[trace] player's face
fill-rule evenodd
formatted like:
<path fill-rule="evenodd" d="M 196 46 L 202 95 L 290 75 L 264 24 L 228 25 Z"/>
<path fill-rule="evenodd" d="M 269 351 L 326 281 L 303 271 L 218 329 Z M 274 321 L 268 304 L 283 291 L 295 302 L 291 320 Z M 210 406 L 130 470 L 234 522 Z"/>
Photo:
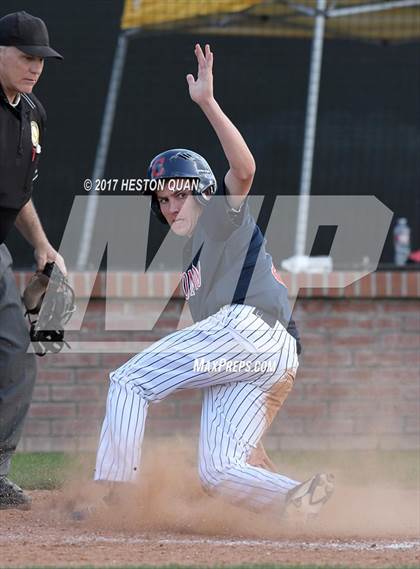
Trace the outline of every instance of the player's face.
<path fill-rule="evenodd" d="M 202 211 L 201 207 L 197 202 L 191 192 L 189 181 L 184 179 L 176 179 L 176 183 L 172 184 L 172 188 L 168 187 L 169 181 L 166 182 L 163 190 L 157 191 L 157 197 L 161 212 L 165 218 L 173 232 L 180 236 L 191 236 L 194 230 Z"/>
<path fill-rule="evenodd" d="M 14 47 L 4 47 L 0 49 L 0 82 L 9 100 L 13 100 L 18 93 L 31 93 L 39 78 L 43 70 L 44 62 L 43 58 L 31 56 Z"/>

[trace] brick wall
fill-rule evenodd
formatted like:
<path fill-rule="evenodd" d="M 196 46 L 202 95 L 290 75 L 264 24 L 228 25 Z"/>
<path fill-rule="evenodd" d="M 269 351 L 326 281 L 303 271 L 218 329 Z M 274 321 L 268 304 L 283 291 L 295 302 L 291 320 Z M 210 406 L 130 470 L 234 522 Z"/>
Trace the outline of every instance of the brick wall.
<path fill-rule="evenodd" d="M 288 280 L 289 291 L 296 292 L 301 286 L 312 287 L 301 290 L 295 308 L 295 316 L 303 339 L 304 349 L 294 389 L 273 424 L 266 438 L 266 447 L 276 449 L 381 448 L 385 449 L 420 448 L 420 272 L 384 272 L 372 274 L 345 288 L 330 288 L 346 282 L 348 274 L 336 273 L 323 277 L 307 275 Z M 172 274 L 134 275 L 126 274 L 101 276 L 71 275 L 79 297 L 88 299 L 93 286 L 93 293 L 80 332 L 69 333 L 73 346 L 96 342 L 102 352 L 80 353 L 69 352 L 38 359 L 39 372 L 32 405 L 21 444 L 21 450 L 94 450 L 104 410 L 109 371 L 128 359 L 131 353 L 119 353 L 117 343 L 154 340 L 184 324 L 179 322 L 182 311 L 181 299 L 175 300 L 153 330 L 146 330 L 160 312 L 159 297 L 169 294 L 178 277 Z M 199 431 L 200 391 L 185 391 L 151 407 L 147 430 L 148 435 L 193 434 Z M 105 331 L 105 303 L 104 298 L 105 284 L 113 299 L 107 309 L 119 315 L 114 325 L 126 331 Z M 20 286 L 24 286 L 29 276 L 22 273 L 17 275 Z M 142 320 L 146 331 L 138 332 L 132 328 Z"/>

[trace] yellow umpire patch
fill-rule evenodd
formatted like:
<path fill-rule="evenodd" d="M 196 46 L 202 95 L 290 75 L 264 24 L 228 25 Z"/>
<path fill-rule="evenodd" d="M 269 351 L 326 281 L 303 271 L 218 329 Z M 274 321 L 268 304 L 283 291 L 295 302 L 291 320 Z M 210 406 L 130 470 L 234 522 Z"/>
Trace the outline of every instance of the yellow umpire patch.
<path fill-rule="evenodd" d="M 38 125 L 36 121 L 31 121 L 31 133 L 32 143 L 34 147 L 38 146 L 39 142 L 39 129 Z"/>

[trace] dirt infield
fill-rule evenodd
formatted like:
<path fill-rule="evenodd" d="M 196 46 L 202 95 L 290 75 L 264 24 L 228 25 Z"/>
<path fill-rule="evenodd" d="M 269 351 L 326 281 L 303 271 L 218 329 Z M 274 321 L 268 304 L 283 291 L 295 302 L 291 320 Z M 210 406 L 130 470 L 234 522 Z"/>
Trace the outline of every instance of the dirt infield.
<path fill-rule="evenodd" d="M 100 510 L 88 521 L 74 522 L 69 513 L 87 501 L 91 501 L 101 489 L 90 482 L 91 465 L 80 465 L 61 490 L 32 492 L 33 508 L 30 512 L 0 511 L 0 568 L 7 568 L 39 565 L 56 567 L 89 565 L 102 566 L 182 564 L 210 566 L 240 564 L 310 564 L 374 567 L 420 566 L 420 491 L 414 478 L 411 483 L 401 483 L 395 475 L 380 479 L 384 469 L 381 463 L 355 461 L 345 468 L 335 460 L 336 491 L 313 526 L 304 528 L 295 524 L 282 522 L 277 509 L 259 514 L 234 506 L 204 493 L 197 477 L 194 447 L 171 443 L 171 448 L 153 443 L 145 453 L 140 480 L 116 507 Z M 293 470 L 293 465 L 283 465 L 285 471 L 297 476 L 305 474 Z M 356 472 L 365 471 L 364 482 L 355 484 Z"/>
<path fill-rule="evenodd" d="M 234 521 L 230 511 L 228 527 L 224 524 L 222 513 L 218 521 L 214 519 L 214 512 L 209 512 L 214 529 L 210 530 L 209 519 L 203 519 L 196 531 L 188 529 L 188 519 L 180 520 L 180 528 L 173 527 L 172 531 L 163 528 L 173 523 L 161 521 L 159 529 L 156 519 L 153 527 L 147 529 L 148 523 L 139 521 L 137 530 L 133 518 L 92 520 L 88 523 L 77 523 L 69 520 L 60 506 L 65 497 L 62 492 L 43 492 L 33 492 L 34 506 L 31 512 L 7 511 L 0 512 L 1 529 L 0 540 L 0 567 L 44 566 L 115 565 L 163 564 L 172 563 L 188 565 L 224 565 L 245 563 L 302 564 L 308 563 L 373 567 L 381 567 L 405 565 L 420 566 L 420 542 L 417 529 L 395 532 L 393 536 L 372 534 L 368 537 L 338 530 L 327 537 L 329 523 L 324 515 L 324 522 L 310 533 L 296 530 L 281 531 L 271 526 L 268 538 L 256 537 L 263 528 L 263 521 L 247 530 L 245 526 L 256 521 L 256 516 L 251 514 L 240 522 L 237 518 L 238 531 L 229 526 Z"/>
<path fill-rule="evenodd" d="M 86 522 L 72 522 L 69 512 L 78 504 L 91 499 L 98 488 L 91 485 L 85 472 L 81 472 L 79 479 L 70 481 L 61 491 L 32 491 L 34 503 L 31 512 L 0 511 L 0 567 L 53 566 L 107 565 L 172 564 L 211 566 L 249 563 L 262 564 L 309 564 L 377 567 L 420 566 L 420 491 L 416 489 L 398 488 L 395 482 L 390 483 L 379 482 L 374 470 L 369 466 L 369 483 L 350 487 L 338 471 L 336 492 L 313 527 L 307 528 L 281 523 L 278 512 L 258 514 L 239 508 L 205 494 L 200 487 L 192 454 L 179 451 L 176 461 L 168 460 L 168 450 L 153 448 L 153 460 L 146 458 L 140 483 L 117 508 L 102 511 Z M 360 470 L 360 463 L 354 466 Z"/>

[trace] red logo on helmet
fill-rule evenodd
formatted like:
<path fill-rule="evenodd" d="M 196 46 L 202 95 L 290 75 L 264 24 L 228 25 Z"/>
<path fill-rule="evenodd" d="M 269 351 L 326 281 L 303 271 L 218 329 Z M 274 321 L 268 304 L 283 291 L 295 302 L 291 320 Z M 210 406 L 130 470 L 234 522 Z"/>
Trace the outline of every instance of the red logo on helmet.
<path fill-rule="evenodd" d="M 152 166 L 152 178 L 161 177 L 165 174 L 165 169 L 163 165 L 165 161 L 165 157 L 162 156 L 155 161 Z"/>

